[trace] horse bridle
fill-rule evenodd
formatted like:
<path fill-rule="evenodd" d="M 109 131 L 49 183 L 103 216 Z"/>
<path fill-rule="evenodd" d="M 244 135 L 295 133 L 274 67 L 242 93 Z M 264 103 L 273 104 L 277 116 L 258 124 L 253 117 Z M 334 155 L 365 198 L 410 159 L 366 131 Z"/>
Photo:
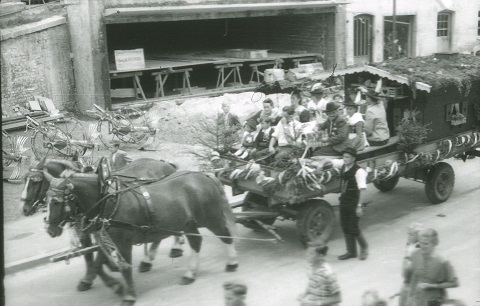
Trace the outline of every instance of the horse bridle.
<path fill-rule="evenodd" d="M 40 169 L 33 168 L 28 171 L 31 172 L 41 173 L 42 177 L 42 179 L 33 179 L 36 175 L 29 174 L 26 176 L 26 180 L 29 180 L 33 182 L 40 182 L 41 180 L 41 183 L 37 189 L 34 198 L 36 199 L 34 203 L 31 208 L 32 209 L 36 207 L 38 205 L 42 203 L 45 204 L 46 196 L 42 199 L 38 199 L 38 195 L 43 188 L 44 185 L 47 180 Z M 29 200 L 29 198 L 25 198 L 25 201 Z"/>
<path fill-rule="evenodd" d="M 45 219 L 45 223 L 50 224 L 56 225 L 60 225 L 70 221 L 74 221 L 73 216 L 75 215 L 74 211 L 77 207 L 74 205 L 73 201 L 76 197 L 72 191 L 74 187 L 72 183 L 66 183 L 64 187 L 60 189 L 56 187 L 51 186 L 49 191 L 54 193 L 53 195 L 49 196 L 47 191 L 47 198 L 50 198 L 50 201 L 47 201 L 47 205 L 55 205 L 59 204 L 62 205 L 61 210 L 61 215 L 57 218 L 61 221 L 51 221 Z M 55 204 L 50 202 L 55 201 Z"/>

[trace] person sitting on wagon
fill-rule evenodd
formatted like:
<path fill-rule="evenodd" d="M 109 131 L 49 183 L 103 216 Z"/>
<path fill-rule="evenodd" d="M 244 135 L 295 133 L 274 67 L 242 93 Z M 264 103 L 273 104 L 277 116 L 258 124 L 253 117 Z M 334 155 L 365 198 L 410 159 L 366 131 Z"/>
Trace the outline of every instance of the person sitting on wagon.
<path fill-rule="evenodd" d="M 276 126 L 281 119 L 282 119 L 282 115 L 278 108 L 274 107 L 274 103 L 270 98 L 266 98 L 263 102 L 263 110 L 261 110 L 252 114 L 246 118 L 246 121 L 253 119 L 259 124 L 261 123 L 261 118 L 265 117 L 269 117 L 271 120 L 271 126 Z"/>
<path fill-rule="evenodd" d="M 338 113 L 339 105 L 334 102 L 328 102 L 325 112 L 328 118 L 325 122 L 317 125 L 316 129 L 322 134 L 328 136 L 328 139 L 321 139 L 321 146 L 317 148 L 313 151 L 312 156 L 341 156 L 341 152 L 346 148 L 350 146 L 350 141 L 348 138 L 349 128 L 345 118 Z"/>
<path fill-rule="evenodd" d="M 351 142 L 351 146 L 355 148 L 358 152 L 366 148 L 364 147 L 369 146 L 366 138 L 366 134 L 364 131 L 364 120 L 362 114 L 358 112 L 359 106 L 352 101 L 348 100 L 344 105 L 346 110 L 347 116 L 347 120 L 349 127 L 349 138 Z"/>
<path fill-rule="evenodd" d="M 286 106 L 282 109 L 283 111 L 283 117 L 277 125 L 272 135 L 269 146 L 269 152 L 277 152 L 276 158 L 282 158 L 290 155 L 295 147 L 301 147 L 302 143 L 301 139 L 302 133 L 302 127 L 301 123 L 294 118 L 295 114 L 295 110 L 293 106 Z"/>
<path fill-rule="evenodd" d="M 371 90 L 365 93 L 367 106 L 366 112 L 365 125 L 365 130 L 367 137 L 368 143 L 372 146 L 381 146 L 387 144 L 390 136 L 390 132 L 388 126 L 386 115 L 385 104 L 384 99 L 377 93 Z"/>
<path fill-rule="evenodd" d="M 242 143 L 240 149 L 239 149 L 233 154 L 243 159 L 246 159 L 250 154 L 254 148 L 254 144 L 256 133 L 256 121 L 251 119 L 246 122 L 244 126 L 244 131 L 245 129 L 242 139 Z"/>
<path fill-rule="evenodd" d="M 253 155 L 255 159 L 263 156 L 269 153 L 269 146 L 272 136 L 274 129 L 271 125 L 272 120 L 271 117 L 260 117 L 261 126 L 260 130 L 257 134 L 254 143 L 254 148 L 250 154 L 252 157 Z"/>
<path fill-rule="evenodd" d="M 311 96 L 311 100 L 308 102 L 307 107 L 311 114 L 311 120 L 315 120 L 317 123 L 321 123 L 325 121 L 327 117 L 324 113 L 325 109 L 326 111 L 326 106 L 328 102 L 323 98 L 324 91 L 323 87 L 319 86 L 315 87 L 312 87 L 312 90 L 310 92 Z"/>
<path fill-rule="evenodd" d="M 302 123 L 305 123 L 310 121 L 310 113 L 305 106 L 302 105 L 302 95 L 300 90 L 296 89 L 291 93 L 291 105 L 294 109 L 295 113 L 295 119 Z"/>

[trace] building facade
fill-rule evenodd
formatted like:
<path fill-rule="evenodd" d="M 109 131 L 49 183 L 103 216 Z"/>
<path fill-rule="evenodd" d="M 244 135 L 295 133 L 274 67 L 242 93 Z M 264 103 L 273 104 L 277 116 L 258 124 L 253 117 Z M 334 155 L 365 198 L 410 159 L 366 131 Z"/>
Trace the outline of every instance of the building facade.
<path fill-rule="evenodd" d="M 462 0 L 429 0 L 425 1 L 407 0 L 384 0 L 380 1 L 356 0 L 351 0 L 347 7 L 346 61 L 348 65 L 383 61 L 395 56 L 408 57 L 428 56 L 437 53 L 470 53 L 480 45 L 480 1 Z M 395 13 L 396 42 L 393 41 L 394 10 Z"/>

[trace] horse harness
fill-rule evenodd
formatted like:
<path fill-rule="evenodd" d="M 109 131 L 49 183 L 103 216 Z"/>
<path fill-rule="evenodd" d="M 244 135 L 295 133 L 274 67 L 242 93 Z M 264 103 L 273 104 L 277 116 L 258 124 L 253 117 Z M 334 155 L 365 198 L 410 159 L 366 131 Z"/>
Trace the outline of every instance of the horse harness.
<path fill-rule="evenodd" d="M 115 176 L 104 182 L 104 188 L 101 199 L 94 204 L 85 212 L 81 218 L 81 230 L 86 233 L 91 233 L 98 230 L 103 226 L 112 226 L 144 232 L 146 236 L 148 233 L 162 231 L 172 234 L 180 234 L 182 233 L 161 228 L 154 226 L 153 222 L 155 219 L 152 199 L 150 194 L 145 187 L 146 186 L 159 181 L 165 181 L 182 176 L 188 173 L 187 171 L 178 172 L 158 178 L 152 179 L 139 179 L 135 177 L 127 176 L 123 175 Z M 129 191 L 135 191 L 135 193 L 140 194 L 144 201 L 138 201 L 144 210 L 146 216 L 148 216 L 148 225 L 141 226 L 117 220 L 113 218 L 118 208 L 122 194 Z M 101 206 L 97 215 L 92 220 L 87 220 L 87 214 L 98 206 Z M 126 181 L 125 178 L 132 178 L 132 181 Z M 138 193 L 135 189 L 139 189 Z"/>

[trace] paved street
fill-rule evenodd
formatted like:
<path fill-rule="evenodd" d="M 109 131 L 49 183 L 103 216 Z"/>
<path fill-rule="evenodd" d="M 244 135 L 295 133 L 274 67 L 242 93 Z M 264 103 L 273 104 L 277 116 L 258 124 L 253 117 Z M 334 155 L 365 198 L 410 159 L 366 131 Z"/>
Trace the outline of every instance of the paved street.
<path fill-rule="evenodd" d="M 449 160 L 455 169 L 456 181 L 454 192 L 448 202 L 430 206 L 424 194 L 424 185 L 402 179 L 394 190 L 388 193 L 380 193 L 369 184 L 368 198 L 371 202 L 361 223 L 370 246 L 370 257 L 364 262 L 357 260 L 339 261 L 335 258 L 345 250 L 343 240 L 338 224 L 329 243 L 330 250 L 327 259 L 337 274 L 343 297 L 342 305 L 358 305 L 363 292 L 371 288 L 377 289 L 386 298 L 397 293 L 401 285 L 401 266 L 406 238 L 406 229 L 411 222 L 419 222 L 438 230 L 440 238 L 439 250 L 450 259 L 459 277 L 461 287 L 448 290 L 451 297 L 461 299 L 469 305 L 480 299 L 480 243 L 479 234 L 480 204 L 480 158 L 464 162 L 457 160 Z M 188 262 L 186 256 L 172 261 L 167 256 L 171 239 L 162 244 L 152 271 L 145 274 L 134 272 L 138 297 L 136 305 L 223 305 L 222 282 L 232 279 L 241 279 L 249 285 L 247 304 L 271 306 L 286 305 L 299 305 L 295 298 L 305 287 L 307 280 L 304 251 L 297 240 L 295 223 L 287 221 L 277 221 L 279 232 L 286 242 L 274 244 L 267 242 L 242 240 L 237 243 L 240 260 L 240 269 L 234 273 L 224 273 L 225 250 L 217 238 L 205 238 L 201 256 L 201 266 L 197 281 L 188 287 L 177 284 Z M 67 265 L 63 262 L 45 265 L 6 276 L 4 280 L 7 305 L 23 306 L 28 305 L 115 305 L 121 300 L 97 279 L 92 290 L 78 293 L 75 288 L 84 271 L 83 259 L 75 258 Z M 261 238 L 270 238 L 267 234 L 255 232 L 238 225 L 238 235 L 242 237 Z M 138 265 L 143 249 L 138 246 L 134 248 L 134 267 Z M 336 196 L 330 194 L 326 199 L 332 203 L 336 202 Z M 390 305 L 396 305 L 398 300 L 393 298 Z"/>

